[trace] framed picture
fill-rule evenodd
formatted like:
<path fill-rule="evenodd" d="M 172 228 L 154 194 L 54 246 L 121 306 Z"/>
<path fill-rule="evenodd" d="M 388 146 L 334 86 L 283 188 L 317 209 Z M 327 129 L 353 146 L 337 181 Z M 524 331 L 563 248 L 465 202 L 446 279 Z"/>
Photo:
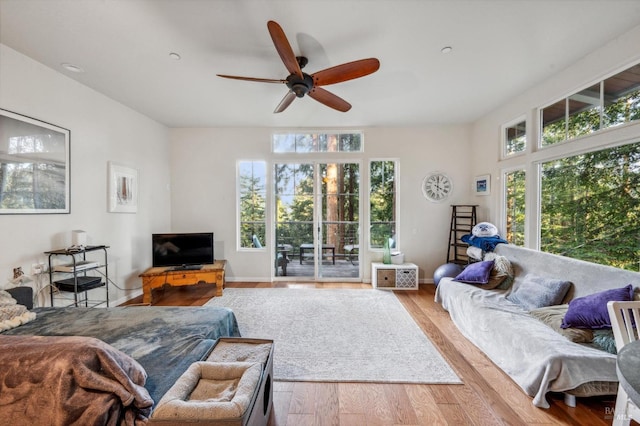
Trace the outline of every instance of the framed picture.
<path fill-rule="evenodd" d="M 0 214 L 46 214 L 70 213 L 70 130 L 23 115 L 0 109 Z"/>
<path fill-rule="evenodd" d="M 474 179 L 474 188 L 473 188 L 475 195 L 490 195 L 491 185 L 490 174 L 478 176 Z"/>
<path fill-rule="evenodd" d="M 117 164 L 109 161 L 108 166 L 108 211 L 116 213 L 136 213 L 138 201 L 138 173 L 136 169 Z"/>

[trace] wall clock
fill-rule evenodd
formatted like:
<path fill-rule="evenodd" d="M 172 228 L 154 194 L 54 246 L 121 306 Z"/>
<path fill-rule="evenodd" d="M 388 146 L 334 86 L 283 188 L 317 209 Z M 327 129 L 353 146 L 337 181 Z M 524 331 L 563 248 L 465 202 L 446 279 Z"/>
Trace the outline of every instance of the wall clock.
<path fill-rule="evenodd" d="M 449 197 L 453 190 L 453 182 L 445 173 L 439 172 L 432 172 L 423 179 L 422 186 L 422 191 L 425 198 L 433 202 L 439 202 L 443 201 Z"/>

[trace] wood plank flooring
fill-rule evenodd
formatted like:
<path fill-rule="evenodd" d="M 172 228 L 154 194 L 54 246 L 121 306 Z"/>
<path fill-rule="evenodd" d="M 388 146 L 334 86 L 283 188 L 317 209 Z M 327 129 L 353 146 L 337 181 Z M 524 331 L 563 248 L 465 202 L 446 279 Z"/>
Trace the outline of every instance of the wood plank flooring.
<path fill-rule="evenodd" d="M 434 302 L 434 286 L 421 284 L 419 291 L 395 291 L 397 296 L 420 327 L 439 350 L 465 384 L 459 385 L 435 385 L 346 383 L 274 382 L 273 409 L 269 426 L 337 425 L 341 426 L 362 425 L 574 425 L 611 425 L 615 396 L 578 398 L 577 408 L 564 405 L 562 394 L 550 395 L 551 408 L 547 410 L 536 408 L 516 384 L 460 333 L 441 306 Z M 154 292 L 154 305 L 187 306 L 201 306 L 215 294 L 208 285 L 201 285 L 164 289 Z M 372 288 L 367 284 L 341 283 L 278 283 L 227 283 L 227 287 L 288 287 L 293 289 L 304 287 L 331 288 Z M 142 303 L 140 296 L 126 304 Z"/>

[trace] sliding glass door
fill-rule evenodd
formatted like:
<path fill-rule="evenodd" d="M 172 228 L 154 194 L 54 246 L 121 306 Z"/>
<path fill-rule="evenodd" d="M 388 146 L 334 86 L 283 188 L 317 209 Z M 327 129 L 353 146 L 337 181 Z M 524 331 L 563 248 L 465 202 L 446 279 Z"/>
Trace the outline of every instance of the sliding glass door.
<path fill-rule="evenodd" d="M 275 218 L 274 275 L 314 280 L 340 281 L 360 279 L 359 247 L 360 241 L 360 165 L 356 163 L 317 163 L 283 163 L 275 165 Z"/>
<path fill-rule="evenodd" d="M 275 245 L 274 249 L 275 265 L 275 276 L 292 276 L 311 279 L 315 277 L 314 268 L 302 268 L 302 258 L 306 255 L 305 248 L 309 243 L 313 248 L 314 238 L 315 197 L 314 192 L 314 164 L 306 163 L 275 164 L 275 198 Z"/>
<path fill-rule="evenodd" d="M 336 279 L 359 278 L 359 238 L 360 232 L 359 211 L 360 205 L 359 186 L 359 163 L 324 163 L 318 165 L 320 174 L 319 207 L 318 217 L 321 234 L 317 243 L 316 252 L 322 252 L 322 261 L 318 263 L 318 278 Z"/>

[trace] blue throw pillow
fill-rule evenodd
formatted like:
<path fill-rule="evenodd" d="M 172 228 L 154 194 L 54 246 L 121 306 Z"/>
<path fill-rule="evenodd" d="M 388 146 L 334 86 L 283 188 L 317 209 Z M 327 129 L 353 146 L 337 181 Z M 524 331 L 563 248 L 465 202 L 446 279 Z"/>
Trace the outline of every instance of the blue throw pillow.
<path fill-rule="evenodd" d="M 607 307 L 608 301 L 629 301 L 633 300 L 634 294 L 633 286 L 630 284 L 621 288 L 608 290 L 578 298 L 570 301 L 568 310 L 561 326 L 563 328 L 573 327 L 578 328 L 589 328 L 594 329 L 611 328 L 611 323 Z"/>
<path fill-rule="evenodd" d="M 506 298 L 512 302 L 519 305 L 529 311 L 539 308 L 561 304 L 572 284 L 570 281 L 541 277 L 533 274 L 529 274 L 520 279 L 517 285 L 514 289 Z"/>
<path fill-rule="evenodd" d="M 615 355 L 617 354 L 617 350 L 615 342 L 615 338 L 611 329 L 599 329 L 592 332 L 594 336 L 592 342 L 593 345 L 600 349 Z"/>
<path fill-rule="evenodd" d="M 473 263 L 469 265 L 459 274 L 454 278 L 454 282 L 455 281 L 472 284 L 487 284 L 489 281 L 491 272 L 494 265 L 494 259 L 489 261 L 485 261 Z"/>

